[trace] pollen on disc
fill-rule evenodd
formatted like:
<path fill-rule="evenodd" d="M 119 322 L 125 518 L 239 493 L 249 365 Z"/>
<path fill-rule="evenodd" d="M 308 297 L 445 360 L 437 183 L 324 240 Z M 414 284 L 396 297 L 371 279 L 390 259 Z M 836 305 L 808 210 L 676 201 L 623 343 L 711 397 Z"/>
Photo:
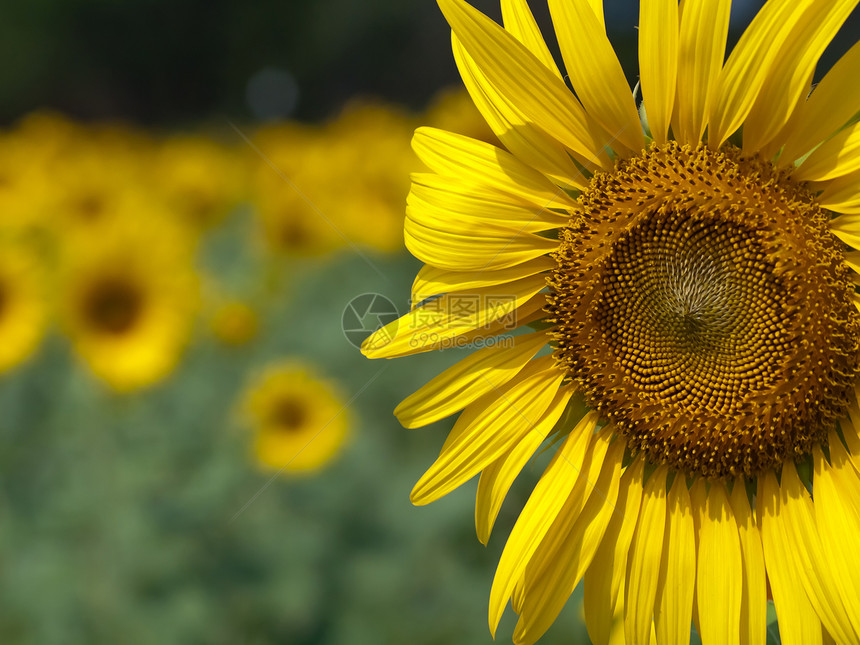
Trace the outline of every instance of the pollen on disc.
<path fill-rule="evenodd" d="M 808 453 L 812 443 L 826 440 L 826 434 L 844 414 L 858 369 L 860 318 L 851 301 L 852 290 L 840 245 L 826 228 L 827 216 L 805 191 L 765 163 L 707 149 L 678 146 L 673 142 L 620 164 L 614 172 L 597 175 L 580 199 L 581 210 L 563 233 L 548 300 L 556 355 L 593 405 L 619 428 L 634 449 L 644 451 L 650 459 L 689 473 L 715 477 L 753 474 Z"/>

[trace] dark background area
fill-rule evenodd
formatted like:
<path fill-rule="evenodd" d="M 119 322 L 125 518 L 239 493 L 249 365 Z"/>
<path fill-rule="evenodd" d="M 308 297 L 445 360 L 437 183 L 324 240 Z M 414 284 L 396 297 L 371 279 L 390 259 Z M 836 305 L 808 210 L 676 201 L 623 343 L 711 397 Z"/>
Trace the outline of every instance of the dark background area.
<path fill-rule="evenodd" d="M 374 95 L 417 109 L 424 107 L 438 89 L 459 82 L 450 52 L 448 28 L 435 2 L 390 0 L 316 0 L 260 0 L 251 4 L 228 0 L 77 0 L 6 0 L 0 12 L 0 121 L 6 124 L 38 106 L 56 109 L 85 121 L 120 117 L 146 125 L 179 125 L 227 116 L 245 121 L 268 115 L 316 121 L 335 113 L 347 99 L 356 95 Z M 607 26 L 632 85 L 636 77 L 637 0 L 606 0 Z M 825 57 L 819 69 L 826 69 L 853 43 L 860 28 L 860 14 L 856 11 Z M 760 0 L 735 0 L 732 41 L 761 4 Z M 248 106 L 249 81 L 264 69 L 271 73 L 258 80 L 256 92 L 281 97 L 260 110 Z M 499 12 L 496 0 L 475 0 L 472 4 L 498 20 Z M 549 27 L 547 6 L 541 1 L 532 7 L 542 26 Z"/>

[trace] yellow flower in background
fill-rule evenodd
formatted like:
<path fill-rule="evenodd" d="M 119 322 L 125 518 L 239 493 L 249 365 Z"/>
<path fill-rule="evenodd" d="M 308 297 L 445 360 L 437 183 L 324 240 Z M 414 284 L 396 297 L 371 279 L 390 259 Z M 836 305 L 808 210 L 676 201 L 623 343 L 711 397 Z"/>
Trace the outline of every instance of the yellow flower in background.
<path fill-rule="evenodd" d="M 860 368 L 860 301 L 855 294 L 860 243 L 860 124 L 850 122 L 860 107 L 860 45 L 855 45 L 809 93 L 817 60 L 857 2 L 768 1 L 724 62 L 730 2 L 721 0 L 642 0 L 638 24 L 643 119 L 604 29 L 602 5 L 594 0 L 550 0 L 549 5 L 566 71 L 559 70 L 524 0 L 502 0 L 503 28 L 461 0 L 438 0 L 452 29 L 455 60 L 472 99 L 506 149 L 436 129 L 418 129 L 412 145 L 431 172 L 414 175 L 405 224 L 406 247 L 426 265 L 416 277 L 411 300 L 422 305 L 369 338 L 363 349 L 369 357 L 394 357 L 481 340 L 484 346 L 406 399 L 395 412 L 404 425 L 416 428 L 463 410 L 438 458 L 411 492 L 414 504 L 431 503 L 480 473 L 476 505 L 477 533 L 485 543 L 512 482 L 548 438 L 557 443 L 554 456 L 531 494 L 504 548 L 490 595 L 490 627 L 494 633 L 509 600 L 519 615 L 514 642 L 533 643 L 547 630 L 583 577 L 586 625 L 594 643 L 609 643 L 614 622 L 621 620 L 626 643 L 688 643 L 693 619 L 705 645 L 735 642 L 765 643 L 767 596 L 772 593 L 783 643 L 860 642 L 860 560 L 854 545 L 860 532 L 860 416 L 856 388 Z M 525 332 L 490 344 L 487 339 L 514 328 Z"/>
<path fill-rule="evenodd" d="M 66 235 L 60 269 L 59 312 L 66 330 L 78 354 L 96 375 L 118 391 L 132 391 L 152 384 L 166 377 L 174 368 L 189 338 L 198 302 L 198 283 L 193 266 L 193 245 L 185 231 L 171 225 L 156 214 L 143 212 Z"/>
<path fill-rule="evenodd" d="M 46 156 L 50 154 L 43 146 L 34 145 L 28 137 L 19 132 L 0 133 L 0 210 L 2 217 L 0 224 L 4 229 L 16 228 L 21 229 L 34 227 L 42 223 L 42 213 L 50 191 L 50 178 L 44 162 Z"/>
<path fill-rule="evenodd" d="M 111 218 L 125 217 L 129 209 L 128 201 L 136 183 L 140 181 L 129 168 L 120 163 L 108 163 L 105 154 L 96 148 L 77 149 L 73 158 L 63 170 L 57 170 L 55 182 L 51 188 L 51 202 L 43 219 L 55 226 L 93 226 Z"/>
<path fill-rule="evenodd" d="M 409 186 L 408 175 L 417 165 L 409 144 L 413 123 L 406 115 L 387 105 L 370 103 L 355 103 L 347 106 L 339 117 L 328 126 L 324 133 L 328 145 L 326 154 L 331 164 L 330 171 L 335 178 L 336 190 L 329 191 L 326 210 L 336 216 L 336 221 L 351 243 L 385 253 L 399 251 L 403 247 L 402 212 Z"/>
<path fill-rule="evenodd" d="M 333 384 L 319 378 L 311 367 L 300 363 L 288 361 L 271 365 L 262 372 L 246 391 L 243 401 L 243 411 L 255 433 L 254 451 L 260 466 L 289 473 L 309 473 L 320 469 L 333 459 L 343 447 L 350 429 L 350 420 L 346 402 Z"/>
<path fill-rule="evenodd" d="M 237 301 L 228 301 L 217 307 L 212 317 L 211 323 L 213 332 L 218 339 L 227 345 L 236 346 L 245 345 L 256 337 L 259 331 L 259 317 L 255 309 L 243 302 Z"/>
<path fill-rule="evenodd" d="M 0 373 L 4 373 L 29 359 L 38 347 L 44 335 L 48 318 L 48 310 L 45 286 L 45 270 L 35 252 L 18 237 L 4 230 L 0 239 L 0 340 Z"/>
<path fill-rule="evenodd" d="M 255 144 L 264 156 L 258 159 L 253 175 L 252 198 L 265 245 L 273 253 L 282 255 L 315 256 L 333 252 L 346 244 L 343 234 L 333 219 L 338 213 L 329 208 L 332 183 L 325 178 L 333 163 L 327 152 L 324 139 L 314 128 L 288 124 L 261 128 L 255 138 Z"/>
<path fill-rule="evenodd" d="M 427 111 L 425 125 L 465 136 L 499 146 L 499 141 L 473 102 L 468 92 L 461 88 L 448 88 L 440 92 L 434 99 Z"/>
<path fill-rule="evenodd" d="M 244 158 L 213 140 L 202 136 L 185 135 L 169 137 L 161 143 L 156 154 L 154 173 L 157 190 L 164 196 L 165 202 L 175 216 L 183 218 L 196 229 L 210 227 L 220 222 L 241 199 L 245 188 L 245 176 Z"/>
<path fill-rule="evenodd" d="M 324 255 L 344 248 L 361 247 L 387 253 L 402 249 L 401 211 L 408 189 L 408 173 L 415 167 L 414 157 L 408 145 L 411 122 L 400 112 L 383 105 L 360 103 L 348 107 L 338 118 L 323 127 L 301 127 L 294 125 L 269 126 L 258 131 L 256 144 L 264 156 L 256 163 L 254 199 L 267 247 L 274 252 L 287 255 Z"/>

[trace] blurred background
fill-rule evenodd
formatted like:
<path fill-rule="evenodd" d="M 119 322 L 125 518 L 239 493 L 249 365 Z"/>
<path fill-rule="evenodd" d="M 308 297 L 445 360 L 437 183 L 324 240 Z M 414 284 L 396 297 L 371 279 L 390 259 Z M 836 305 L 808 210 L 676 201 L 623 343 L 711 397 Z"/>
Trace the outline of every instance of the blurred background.
<path fill-rule="evenodd" d="M 396 403 L 464 354 L 459 349 L 391 361 L 366 361 L 356 346 L 380 321 L 408 310 L 409 287 L 419 265 L 404 250 L 401 229 L 410 171 L 420 169 L 408 146 L 417 125 L 432 125 L 489 141 L 494 140 L 458 84 L 446 23 L 434 3 L 336 0 L 261 2 L 134 0 L 7 0 L 0 9 L 0 543 L 0 643 L 97 643 L 491 644 L 486 622 L 488 591 L 505 536 L 545 463 L 527 467 L 508 498 L 488 547 L 479 545 L 473 529 L 474 482 L 430 507 L 412 508 L 408 491 L 440 449 L 451 422 L 406 432 L 391 415 Z M 607 26 L 632 86 L 636 81 L 636 2 L 606 0 Z M 542 643 L 586 643 L 578 591 Z M 857 39 L 856 12 L 821 64 L 822 72 Z M 737 0 L 733 9 L 733 40 L 762 3 Z M 498 3 L 482 0 L 473 4 L 498 19 Z M 515 621 L 508 614 L 498 637 L 508 642 Z M 533 3 L 539 23 L 550 26 L 545 4 Z"/>

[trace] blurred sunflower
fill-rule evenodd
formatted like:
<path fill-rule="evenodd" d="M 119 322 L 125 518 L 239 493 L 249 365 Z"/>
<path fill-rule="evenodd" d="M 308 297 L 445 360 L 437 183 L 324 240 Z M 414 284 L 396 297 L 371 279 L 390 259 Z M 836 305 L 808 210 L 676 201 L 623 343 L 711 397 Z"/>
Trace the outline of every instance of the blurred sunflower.
<path fill-rule="evenodd" d="M 40 223 L 43 205 L 50 190 L 50 180 L 44 168 L 45 148 L 35 144 L 19 132 L 0 134 L 0 210 L 3 214 L 1 226 L 5 229 L 15 228 L 24 229 Z"/>
<path fill-rule="evenodd" d="M 494 633 L 509 599 L 519 617 L 513 640 L 532 644 L 547 630 L 583 576 L 586 626 L 595 643 L 609 642 L 613 622 L 621 618 L 627 643 L 688 643 L 692 619 L 704 643 L 765 642 L 767 600 L 772 594 L 783 643 L 860 642 L 860 557 L 854 545 L 860 532 L 860 417 L 855 389 L 860 371 L 860 302 L 855 292 L 860 236 L 860 125 L 851 121 L 860 106 L 860 44 L 853 47 L 810 93 L 817 60 L 857 2 L 768 0 L 724 63 L 730 4 L 727 0 L 642 0 L 638 47 L 643 105 L 638 107 L 607 37 L 600 0 L 549 0 L 566 75 L 557 67 L 524 0 L 502 0 L 503 28 L 461 0 L 438 0 L 453 31 L 454 56 L 470 96 L 506 149 L 434 129 L 418 129 L 412 145 L 433 174 L 414 174 L 405 227 L 407 248 L 426 264 L 414 282 L 414 311 L 370 337 L 363 348 L 369 357 L 395 357 L 492 336 L 516 326 L 533 330 L 480 349 L 403 401 L 395 413 L 406 426 L 421 426 L 463 409 L 439 457 L 411 492 L 414 504 L 428 504 L 480 473 L 476 507 L 477 535 L 486 542 L 510 484 L 548 437 L 558 448 L 522 511 L 502 554 L 490 595 L 490 627 Z"/>
<path fill-rule="evenodd" d="M 220 304 L 215 310 L 212 316 L 211 327 L 216 337 L 222 342 L 228 345 L 235 346 L 245 345 L 257 336 L 259 329 L 259 317 L 255 309 L 243 302 L 232 300 Z"/>
<path fill-rule="evenodd" d="M 407 142 L 413 125 L 404 114 L 384 104 L 357 103 L 348 106 L 334 121 L 317 128 L 281 125 L 262 128 L 255 139 L 264 156 L 257 164 L 254 199 L 267 246 L 276 253 L 286 255 L 326 255 L 348 246 L 360 246 L 387 253 L 402 249 L 401 214 L 402 204 L 408 191 L 408 173 L 415 167 L 415 160 Z M 339 187 L 332 191 L 332 177 Z"/>
<path fill-rule="evenodd" d="M 243 410 L 249 424 L 255 431 L 254 451 L 260 466 L 290 473 L 306 473 L 320 469 L 336 456 L 345 443 L 350 426 L 346 403 L 333 385 L 318 378 L 310 367 L 296 362 L 284 362 L 269 366 L 248 389 L 243 398 Z"/>
<path fill-rule="evenodd" d="M 401 250 L 403 245 L 402 226 L 402 207 L 409 189 L 408 175 L 417 165 L 409 144 L 414 123 L 403 113 L 387 105 L 374 103 L 356 103 L 348 106 L 323 132 L 329 174 L 338 178 L 338 191 L 326 190 L 327 199 L 320 202 L 346 236 L 349 242 L 382 252 L 389 253 Z"/>
<path fill-rule="evenodd" d="M 467 92 L 462 88 L 449 88 L 442 91 L 435 97 L 426 114 L 426 125 L 497 145 L 499 142 Z"/>
<path fill-rule="evenodd" d="M 45 172 L 50 181 L 46 185 L 42 220 L 53 231 L 61 233 L 70 227 L 89 227 L 117 218 L 125 218 L 128 211 L 135 211 L 135 202 L 141 202 L 141 195 L 151 200 L 150 169 L 153 165 L 152 142 L 143 133 L 117 126 L 102 126 L 70 131 L 64 140 L 54 143 L 52 153 L 44 162 Z M 39 121 L 47 131 L 42 136 L 50 134 L 52 124 Z"/>
<path fill-rule="evenodd" d="M 315 129 L 292 124 L 264 127 L 255 136 L 256 144 L 265 156 L 257 160 L 253 182 L 253 200 L 266 247 L 275 254 L 287 256 L 310 256 L 323 255 L 341 248 L 346 242 L 338 226 L 331 218 L 336 216 L 338 209 L 329 208 L 331 190 L 330 173 L 334 161 L 327 152 L 327 140 Z"/>
<path fill-rule="evenodd" d="M 66 330 L 77 352 L 94 373 L 118 391 L 131 391 L 154 383 L 166 377 L 174 368 L 189 338 L 198 300 L 197 279 L 193 267 L 193 246 L 187 234 L 155 216 L 127 214 L 128 217 L 69 235 L 65 238 L 60 270 L 61 286 L 59 310 Z"/>
<path fill-rule="evenodd" d="M 168 207 L 178 216 L 185 219 L 193 228 L 202 229 L 216 225 L 239 202 L 244 188 L 244 157 L 210 139 L 201 136 L 185 135 L 170 137 L 161 144 L 157 153 L 154 173 L 157 189 L 163 196 Z"/>
<path fill-rule="evenodd" d="M 0 345 L 0 373 L 6 372 L 28 359 L 37 348 L 44 335 L 48 316 L 45 286 L 45 271 L 36 254 L 17 236 L 4 234 L 0 239 L 0 337 L 3 341 Z"/>

